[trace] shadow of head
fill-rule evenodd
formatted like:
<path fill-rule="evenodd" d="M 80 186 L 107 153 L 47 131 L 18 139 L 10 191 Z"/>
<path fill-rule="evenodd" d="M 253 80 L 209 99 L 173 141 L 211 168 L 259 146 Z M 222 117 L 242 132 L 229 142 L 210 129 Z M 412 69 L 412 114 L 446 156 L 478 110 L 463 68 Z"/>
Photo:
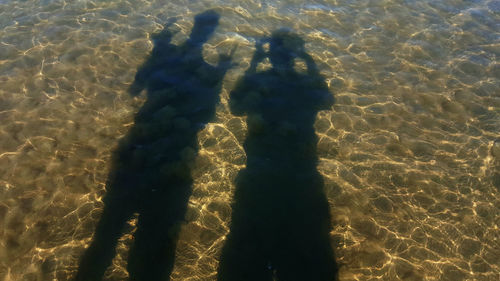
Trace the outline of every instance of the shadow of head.
<path fill-rule="evenodd" d="M 208 40 L 215 30 L 219 23 L 220 15 L 213 10 L 209 10 L 195 16 L 194 21 L 194 25 L 191 32 L 189 42 L 197 45 L 202 44 Z"/>
<path fill-rule="evenodd" d="M 166 27 L 160 32 L 152 35 L 151 38 L 153 42 L 156 47 L 163 45 L 167 46 L 171 41 L 173 33 Z"/>
<path fill-rule="evenodd" d="M 304 41 L 299 36 L 288 29 L 280 29 L 273 32 L 269 41 L 270 43 L 269 58 L 274 67 L 281 68 L 293 68 L 294 64 L 294 59 L 300 56 L 304 51 Z"/>

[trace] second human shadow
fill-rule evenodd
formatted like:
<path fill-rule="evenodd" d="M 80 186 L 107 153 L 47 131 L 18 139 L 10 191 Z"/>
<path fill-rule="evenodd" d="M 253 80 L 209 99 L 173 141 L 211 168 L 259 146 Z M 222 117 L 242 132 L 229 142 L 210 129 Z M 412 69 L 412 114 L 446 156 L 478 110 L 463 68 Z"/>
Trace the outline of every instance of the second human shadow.
<path fill-rule="evenodd" d="M 167 27 L 161 33 L 153 35 L 154 47 L 150 56 L 138 71 L 129 91 L 132 96 L 139 95 L 143 90 L 147 92 L 147 99 L 135 118 L 135 123 L 126 136 L 122 139 L 113 155 L 111 171 L 107 181 L 103 212 L 90 245 L 81 258 L 75 281 L 100 281 L 115 255 L 115 249 L 126 223 L 134 214 L 138 214 L 137 230 L 134 234 L 134 241 L 129 252 L 127 269 L 131 280 L 152 281 L 168 280 L 174 264 L 175 252 L 180 226 L 183 222 L 192 188 L 191 163 L 198 151 L 197 133 L 214 118 L 223 78 L 230 65 L 230 55 L 219 55 L 219 65 L 213 66 L 205 62 L 202 55 L 203 44 L 211 37 L 219 22 L 219 14 L 211 10 L 196 15 L 194 25 L 188 40 L 180 46 L 171 44 L 172 34 Z"/>
<path fill-rule="evenodd" d="M 247 115 L 248 135 L 244 145 L 247 156 L 246 168 L 237 175 L 230 232 L 221 254 L 218 276 L 219 281 L 281 280 L 288 281 L 294 280 L 331 281 L 337 279 L 337 267 L 330 241 L 329 233 L 331 228 L 328 202 L 323 190 L 323 180 L 316 167 L 318 162 L 316 151 L 317 138 L 313 126 L 318 111 L 331 108 L 334 101 L 312 58 L 304 51 L 304 42 L 299 36 L 288 30 L 278 30 L 268 39 L 259 43 L 249 68 L 230 95 L 230 108 L 234 115 Z M 307 73 L 299 73 L 294 68 L 295 59 L 302 59 L 307 65 Z M 272 68 L 266 71 L 257 71 L 257 65 L 267 57 L 271 60 Z M 269 53 L 264 52 L 263 43 L 269 43 Z"/>

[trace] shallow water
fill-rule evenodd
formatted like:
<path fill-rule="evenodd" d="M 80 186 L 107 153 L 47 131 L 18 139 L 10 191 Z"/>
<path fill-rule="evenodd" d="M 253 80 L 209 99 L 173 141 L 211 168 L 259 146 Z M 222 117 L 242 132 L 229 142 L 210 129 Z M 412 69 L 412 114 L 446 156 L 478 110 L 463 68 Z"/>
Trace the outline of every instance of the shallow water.
<path fill-rule="evenodd" d="M 217 65 L 218 53 L 228 53 L 235 45 L 234 67 L 225 74 L 215 119 L 198 133 L 200 150 L 192 170 L 193 192 L 177 246 L 172 280 L 215 280 L 220 253 L 230 226 L 231 208 L 236 176 L 245 165 L 246 118 L 232 115 L 229 106 L 229 93 L 248 67 L 257 39 L 269 35 L 278 27 L 292 28 L 306 43 L 307 52 L 313 57 L 336 102 L 331 108 L 318 113 L 314 127 L 318 138 L 317 155 L 332 218 L 331 242 L 340 271 L 339 280 L 498 280 L 500 276 L 500 101 L 500 1 L 306 1 L 167 1 L 0 1 L 0 242 L 0 280 L 69 280 L 77 271 L 79 259 L 90 242 L 103 208 L 105 185 L 111 166 L 111 155 L 120 140 L 134 125 L 134 117 L 144 102 L 145 96 L 132 98 L 127 92 L 136 72 L 153 49 L 152 35 L 162 30 L 165 23 L 175 18 L 173 44 L 182 44 L 189 34 L 196 14 L 213 7 L 221 16 L 219 26 L 203 49 L 204 60 Z M 136 222 L 133 218 L 118 244 L 117 255 L 105 275 L 105 280 L 123 280 L 127 277 L 126 262 Z M 297 62 L 297 70 L 304 71 L 304 62 Z"/>

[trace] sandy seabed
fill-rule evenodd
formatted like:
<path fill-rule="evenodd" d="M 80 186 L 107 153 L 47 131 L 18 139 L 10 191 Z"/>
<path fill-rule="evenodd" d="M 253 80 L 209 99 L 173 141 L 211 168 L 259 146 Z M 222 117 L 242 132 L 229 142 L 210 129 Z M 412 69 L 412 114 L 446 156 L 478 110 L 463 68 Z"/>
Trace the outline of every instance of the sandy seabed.
<path fill-rule="evenodd" d="M 194 15 L 209 8 L 215 8 L 221 15 L 220 25 L 204 49 L 204 59 L 216 65 L 218 53 L 227 53 L 236 43 L 235 66 L 225 76 L 216 118 L 198 134 L 200 149 L 192 173 L 195 181 L 187 215 L 178 244 L 172 280 L 215 280 L 220 252 L 229 228 L 235 176 L 245 165 L 245 154 L 242 145 L 246 135 L 246 119 L 232 115 L 228 107 L 229 93 L 249 65 L 256 38 L 267 36 L 278 26 L 293 28 L 305 41 L 307 50 L 315 60 L 336 101 L 331 109 L 319 113 L 315 125 L 318 141 L 319 170 L 323 176 L 332 218 L 331 240 L 340 269 L 340 280 L 500 280 L 500 84 L 499 43 L 500 1 L 373 1 L 309 1 L 307 5 L 294 1 L 167 1 L 16 1 L 0 1 L 0 280 L 69 280 L 76 272 L 79 259 L 90 242 L 103 207 L 102 199 L 114 149 L 133 124 L 133 117 L 144 101 L 144 97 L 132 98 L 127 92 L 136 72 L 152 50 L 151 35 L 160 31 L 167 20 L 176 17 L 174 44 L 182 44 L 191 30 Z M 118 245 L 116 257 L 105 275 L 105 280 L 126 280 L 126 260 L 136 221 L 132 219 Z M 305 64 L 297 62 L 297 70 L 304 70 Z"/>

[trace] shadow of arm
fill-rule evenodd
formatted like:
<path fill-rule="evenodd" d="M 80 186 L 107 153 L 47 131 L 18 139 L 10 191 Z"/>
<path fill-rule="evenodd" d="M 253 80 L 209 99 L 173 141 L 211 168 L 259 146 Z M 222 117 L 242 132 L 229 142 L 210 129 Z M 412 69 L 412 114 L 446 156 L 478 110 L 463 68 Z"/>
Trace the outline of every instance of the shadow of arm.
<path fill-rule="evenodd" d="M 307 67 L 308 75 L 311 79 L 312 83 L 311 88 L 312 89 L 311 93 L 316 102 L 318 106 L 318 110 L 329 110 L 334 103 L 335 102 L 334 97 L 329 91 L 328 87 L 324 81 L 324 77 L 320 74 L 316 64 L 311 56 L 305 52 L 300 56 L 305 60 Z"/>

